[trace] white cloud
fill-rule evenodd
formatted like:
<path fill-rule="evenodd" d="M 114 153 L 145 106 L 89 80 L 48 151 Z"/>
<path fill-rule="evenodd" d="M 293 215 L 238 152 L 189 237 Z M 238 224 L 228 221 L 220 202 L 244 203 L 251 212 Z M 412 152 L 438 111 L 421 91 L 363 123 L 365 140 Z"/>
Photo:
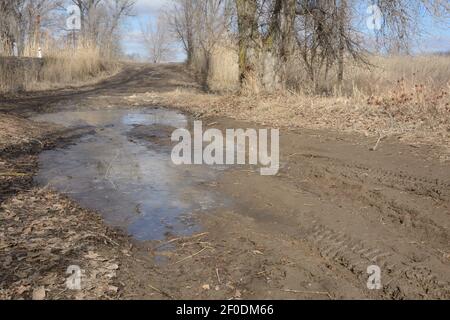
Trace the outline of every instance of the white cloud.
<path fill-rule="evenodd" d="M 150 14 L 155 13 L 159 10 L 164 6 L 169 4 L 170 1 L 166 0 L 137 0 L 136 4 L 135 9 L 136 14 L 140 15 L 143 14 Z"/>
<path fill-rule="evenodd" d="M 130 30 L 122 35 L 122 41 L 129 42 L 134 42 L 139 43 L 143 41 L 143 36 L 141 31 L 137 30 Z"/>

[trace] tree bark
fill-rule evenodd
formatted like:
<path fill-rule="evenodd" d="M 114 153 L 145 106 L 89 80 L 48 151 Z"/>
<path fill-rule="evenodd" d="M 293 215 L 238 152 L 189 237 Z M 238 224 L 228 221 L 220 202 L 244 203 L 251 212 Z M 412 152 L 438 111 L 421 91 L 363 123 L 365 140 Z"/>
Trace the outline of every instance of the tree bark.
<path fill-rule="evenodd" d="M 343 83 L 344 77 L 344 70 L 345 48 L 345 27 L 347 16 L 347 5 L 346 0 L 341 0 L 339 8 L 338 7 L 339 13 L 339 37 L 338 60 L 338 75 L 337 73 L 338 81 L 338 85 L 340 89 Z"/>
<path fill-rule="evenodd" d="M 289 59 L 293 52 L 295 44 L 295 38 L 294 27 L 296 11 L 296 0 L 275 0 L 273 9 L 269 23 L 269 28 L 267 32 L 264 36 L 260 33 L 257 18 L 258 4 L 257 0 L 236 0 L 239 32 L 239 65 L 241 85 L 245 85 L 251 82 L 253 86 L 257 86 L 264 91 L 271 92 L 285 88 L 287 80 L 288 65 Z M 259 90 L 254 87 L 253 90 Z"/>
<path fill-rule="evenodd" d="M 268 91 L 273 91 L 287 88 L 286 87 L 288 77 L 289 61 L 294 51 L 295 43 L 295 32 L 296 0 L 276 0 L 269 35 L 269 41 L 266 41 L 265 52 L 271 52 L 273 61 L 272 69 L 270 73 L 271 77 L 266 73 L 264 75 L 266 79 L 265 84 L 265 89 Z"/>
<path fill-rule="evenodd" d="M 236 0 L 239 34 L 239 69 L 241 85 L 243 85 L 247 81 L 251 81 L 250 77 L 255 77 L 259 73 L 258 71 L 260 44 L 260 36 L 258 31 L 257 12 L 258 5 L 256 0 Z"/>

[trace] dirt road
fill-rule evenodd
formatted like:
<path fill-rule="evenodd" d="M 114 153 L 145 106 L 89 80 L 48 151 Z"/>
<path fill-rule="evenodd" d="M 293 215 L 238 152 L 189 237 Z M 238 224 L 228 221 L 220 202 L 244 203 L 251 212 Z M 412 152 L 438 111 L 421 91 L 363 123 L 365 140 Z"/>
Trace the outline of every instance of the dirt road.
<path fill-rule="evenodd" d="M 231 168 L 223 172 L 218 179 L 204 186 L 230 200 L 231 205 L 224 208 L 208 209 L 194 215 L 195 220 L 201 227 L 201 232 L 187 238 L 171 234 L 161 241 L 139 242 L 132 239 L 126 240 L 134 244 L 128 253 L 116 248 L 119 264 L 117 275 L 118 298 L 131 299 L 139 298 L 228 299 L 343 299 L 363 298 L 386 299 L 450 299 L 450 163 L 439 161 L 439 149 L 432 145 L 414 146 L 401 143 L 394 138 L 384 140 L 375 151 L 370 151 L 377 139 L 331 131 L 281 128 L 281 170 L 276 177 L 259 176 L 258 172 L 241 168 Z M 1 99 L 0 112 L 22 118 L 46 112 L 111 108 L 153 107 L 137 97 L 131 105 L 128 98 L 133 95 L 180 90 L 202 90 L 179 66 L 145 66 L 137 65 L 96 86 Z M 262 124 L 248 123 L 219 116 L 195 115 L 216 128 L 259 128 Z M 369 290 L 367 268 L 374 265 L 380 267 L 382 290 Z M 19 191 L 32 188 L 33 182 L 27 180 L 12 192 L 10 184 L 1 191 L 7 199 Z M 9 145 L 16 143 L 9 133 Z"/>

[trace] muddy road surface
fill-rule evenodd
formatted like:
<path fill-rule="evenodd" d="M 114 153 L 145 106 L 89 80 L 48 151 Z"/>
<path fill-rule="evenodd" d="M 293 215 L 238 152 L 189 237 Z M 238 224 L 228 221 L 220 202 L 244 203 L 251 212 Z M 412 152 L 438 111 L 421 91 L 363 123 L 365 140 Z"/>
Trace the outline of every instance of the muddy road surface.
<path fill-rule="evenodd" d="M 412 146 L 387 138 L 372 152 L 376 138 L 330 131 L 280 128 L 280 172 L 275 176 L 261 176 L 255 168 L 244 166 L 174 166 L 170 160 L 171 147 L 170 134 L 176 128 L 189 127 L 199 116 L 172 109 L 169 105 L 150 105 L 136 101 L 131 105 L 126 98 L 137 93 L 153 93 L 177 90 L 202 90 L 178 65 L 150 66 L 134 65 L 113 78 L 91 87 L 30 94 L 18 97 L 3 97 L 0 106 L 0 117 L 13 117 L 16 124 L 55 126 L 62 138 L 33 153 L 33 159 L 28 159 L 29 148 L 19 153 L 15 147 L 2 148 L 4 163 L 14 165 L 14 161 L 35 161 L 30 171 L 33 178 L 6 184 L 1 189 L 3 202 L 34 187 L 46 188 L 65 196 L 85 210 L 89 210 L 102 217 L 103 223 L 128 237 L 109 244 L 118 254 L 113 298 L 136 299 L 450 299 L 450 164 L 439 160 L 439 149 L 431 145 Z M 219 129 L 264 128 L 263 125 L 216 116 L 201 119 L 206 127 Z M 369 287 L 370 270 L 379 270 L 379 288 Z M 9 139 L 19 130 L 9 130 Z M 76 133 L 68 139 L 66 134 L 71 130 Z"/>

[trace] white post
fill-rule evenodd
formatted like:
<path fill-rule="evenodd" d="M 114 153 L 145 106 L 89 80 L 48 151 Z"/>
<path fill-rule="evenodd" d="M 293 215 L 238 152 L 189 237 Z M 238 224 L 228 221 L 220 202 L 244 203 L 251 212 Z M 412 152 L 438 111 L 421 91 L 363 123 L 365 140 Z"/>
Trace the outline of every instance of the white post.
<path fill-rule="evenodd" d="M 38 52 L 37 56 L 38 58 L 42 58 L 42 51 L 40 47 L 38 48 Z"/>
<path fill-rule="evenodd" d="M 18 57 L 18 50 L 16 42 L 13 42 L 13 55 L 14 57 Z"/>

